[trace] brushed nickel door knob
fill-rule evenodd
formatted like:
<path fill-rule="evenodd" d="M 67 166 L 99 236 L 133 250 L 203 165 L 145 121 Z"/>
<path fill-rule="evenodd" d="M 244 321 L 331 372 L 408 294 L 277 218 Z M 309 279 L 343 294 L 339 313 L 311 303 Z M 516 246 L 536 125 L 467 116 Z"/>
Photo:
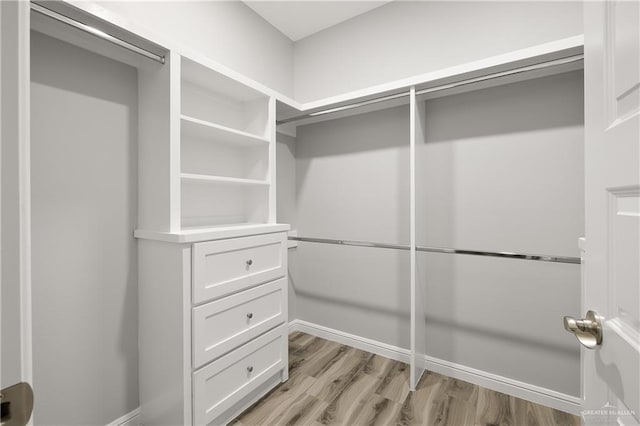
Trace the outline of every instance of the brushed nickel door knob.
<path fill-rule="evenodd" d="M 588 349 L 593 349 L 602 344 L 603 337 L 602 324 L 602 318 L 595 311 L 589 310 L 584 319 L 578 319 L 568 316 L 564 317 L 563 322 L 565 330 L 574 334 L 580 343 Z"/>

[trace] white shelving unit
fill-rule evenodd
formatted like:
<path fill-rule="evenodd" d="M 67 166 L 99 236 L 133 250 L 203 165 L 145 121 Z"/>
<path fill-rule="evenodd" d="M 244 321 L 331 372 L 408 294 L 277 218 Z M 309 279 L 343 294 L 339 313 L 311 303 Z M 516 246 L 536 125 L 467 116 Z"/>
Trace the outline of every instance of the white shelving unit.
<path fill-rule="evenodd" d="M 235 80 L 195 60 L 171 52 L 163 71 L 151 73 L 141 70 L 140 98 L 141 110 L 150 112 L 141 114 L 140 156 L 146 160 L 140 166 L 140 191 L 141 197 L 138 235 L 177 233 L 193 230 L 204 232 L 209 228 L 213 232 L 229 227 L 236 229 L 246 226 L 255 231 L 257 226 L 275 224 L 275 98 Z"/>
<path fill-rule="evenodd" d="M 287 225 L 275 224 L 275 97 L 241 83 L 203 63 L 171 51 L 161 69 L 139 70 L 139 229 L 134 233 L 139 239 L 140 356 L 141 362 L 140 381 L 141 421 L 145 424 L 225 424 L 270 389 L 288 379 L 287 344 Z"/>
<path fill-rule="evenodd" d="M 274 159 L 271 154 L 273 118 L 269 112 L 270 98 L 262 93 L 243 85 L 192 60 L 183 57 L 181 62 L 180 139 L 181 218 L 180 225 L 182 230 L 197 227 L 265 223 L 269 222 L 271 174 Z"/>

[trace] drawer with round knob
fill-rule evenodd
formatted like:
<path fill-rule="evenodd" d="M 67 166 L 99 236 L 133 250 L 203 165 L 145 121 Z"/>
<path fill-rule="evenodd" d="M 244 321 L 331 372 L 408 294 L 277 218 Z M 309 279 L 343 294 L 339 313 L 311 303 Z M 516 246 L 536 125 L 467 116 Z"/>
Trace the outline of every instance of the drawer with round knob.
<path fill-rule="evenodd" d="M 193 303 L 198 304 L 244 290 L 253 286 L 285 276 L 287 268 L 287 254 L 286 233 L 274 233 L 247 237 L 198 243 L 193 245 Z"/>
<path fill-rule="evenodd" d="M 214 301 L 197 307 L 193 309 L 193 367 L 196 368 L 228 352 L 267 331 L 285 322 L 287 317 L 287 280 L 283 278 Z"/>
<path fill-rule="evenodd" d="M 287 338 L 286 327 L 283 325 L 266 333 L 193 373 L 193 384 L 194 424 L 204 425 L 216 420 L 222 414 L 233 406 L 276 374 L 281 374 L 286 365 Z"/>

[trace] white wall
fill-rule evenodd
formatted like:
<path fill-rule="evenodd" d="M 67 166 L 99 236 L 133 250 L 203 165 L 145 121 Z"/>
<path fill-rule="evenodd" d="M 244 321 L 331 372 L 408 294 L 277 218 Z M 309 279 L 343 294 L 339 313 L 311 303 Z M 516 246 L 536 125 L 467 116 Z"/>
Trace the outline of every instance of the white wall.
<path fill-rule="evenodd" d="M 32 118 L 32 158 L 33 353 L 36 425 L 105 425 L 138 407 L 138 373 L 137 254 L 133 231 L 137 226 L 137 74 L 135 69 L 32 31 Z"/>
<path fill-rule="evenodd" d="M 309 101 L 403 78 L 562 38 L 582 34 L 582 5 L 580 1 L 562 2 L 524 1 L 519 2 L 487 1 L 395 1 L 296 42 L 294 49 L 294 98 L 299 101 Z"/>
<path fill-rule="evenodd" d="M 208 57 L 277 91 L 289 96 L 293 95 L 293 42 L 268 23 L 242 2 L 236 1 L 98 1 L 101 6 L 156 33 L 164 38 L 173 40 L 200 52 Z"/>
<path fill-rule="evenodd" d="M 581 72 L 575 72 L 428 101 L 426 107 L 426 140 L 418 146 L 418 244 L 460 248 L 578 256 L 577 238 L 583 234 L 583 98 Z M 579 266 L 514 260 L 420 253 L 419 262 L 420 279 L 426 290 L 427 355 L 573 395 L 579 395 L 579 350 L 572 336 L 562 330 L 562 315 L 579 312 L 580 295 Z M 408 107 L 400 107 L 299 127 L 296 139 L 298 230 L 300 236 L 408 244 L 408 129 Z M 409 269 L 407 252 L 388 250 L 300 243 L 296 260 L 297 318 L 408 349 Z"/>

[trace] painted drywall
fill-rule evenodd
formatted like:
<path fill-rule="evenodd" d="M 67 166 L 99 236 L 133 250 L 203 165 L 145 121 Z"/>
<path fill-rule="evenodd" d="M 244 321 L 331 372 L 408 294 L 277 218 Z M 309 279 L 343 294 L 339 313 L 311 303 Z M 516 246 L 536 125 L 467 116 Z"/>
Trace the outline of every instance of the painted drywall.
<path fill-rule="evenodd" d="M 297 219 L 296 194 L 296 179 L 295 138 L 281 133 L 277 133 L 276 138 L 277 142 L 276 147 L 276 173 L 277 223 L 283 223 L 290 224 L 292 229 L 296 229 Z M 296 292 L 295 279 L 297 275 L 297 251 L 294 247 L 288 250 L 288 272 L 289 276 L 288 307 L 289 320 L 296 319 Z"/>
<path fill-rule="evenodd" d="M 550 2 L 528 1 L 517 2 L 487 1 L 395 1 L 298 41 L 294 47 L 294 98 L 299 101 L 310 101 L 447 67 L 571 36 L 582 34 L 582 2 Z"/>
<path fill-rule="evenodd" d="M 32 31 L 31 127 L 33 298 L 33 359 L 36 396 L 35 423 L 46 425 L 105 425 L 138 407 L 137 254 L 133 233 L 137 214 L 137 72 L 133 68 Z"/>
<path fill-rule="evenodd" d="M 288 96 L 293 95 L 293 42 L 263 19 L 241 1 L 98 1 L 99 5 L 167 39 L 184 45 L 270 88 Z"/>
<path fill-rule="evenodd" d="M 296 137 L 297 230 L 299 236 L 409 244 L 409 214 L 408 161 L 409 115 L 407 106 L 300 127 Z M 409 348 L 409 258 L 407 252 L 340 246 L 300 243 L 297 249 L 295 284 L 297 301 L 297 318 L 332 328 L 405 348 Z"/>
<path fill-rule="evenodd" d="M 426 110 L 426 140 L 418 145 L 418 244 L 488 250 L 578 256 L 577 239 L 583 232 L 583 140 L 582 76 L 575 72 L 427 101 Z M 425 286 L 427 355 L 571 395 L 579 393 L 579 350 L 572 336 L 562 331 L 562 314 L 579 314 L 580 266 L 436 254 L 419 254 L 419 281 Z M 403 106 L 299 127 L 296 139 L 297 232 L 302 236 L 408 244 L 409 107 Z M 297 318 L 408 349 L 409 345 L 409 276 L 408 253 L 390 250 L 299 243 L 296 262 Z"/>
<path fill-rule="evenodd" d="M 426 136 L 417 146 L 417 189 L 418 245 L 579 257 L 578 238 L 584 235 L 583 77 L 580 71 L 427 101 L 425 114 Z M 427 355 L 576 396 L 580 395 L 579 347 L 572 336 L 562 329 L 563 315 L 580 315 L 580 266 L 576 265 L 426 253 L 420 253 L 418 266 L 426 300 L 426 333 Z"/>

